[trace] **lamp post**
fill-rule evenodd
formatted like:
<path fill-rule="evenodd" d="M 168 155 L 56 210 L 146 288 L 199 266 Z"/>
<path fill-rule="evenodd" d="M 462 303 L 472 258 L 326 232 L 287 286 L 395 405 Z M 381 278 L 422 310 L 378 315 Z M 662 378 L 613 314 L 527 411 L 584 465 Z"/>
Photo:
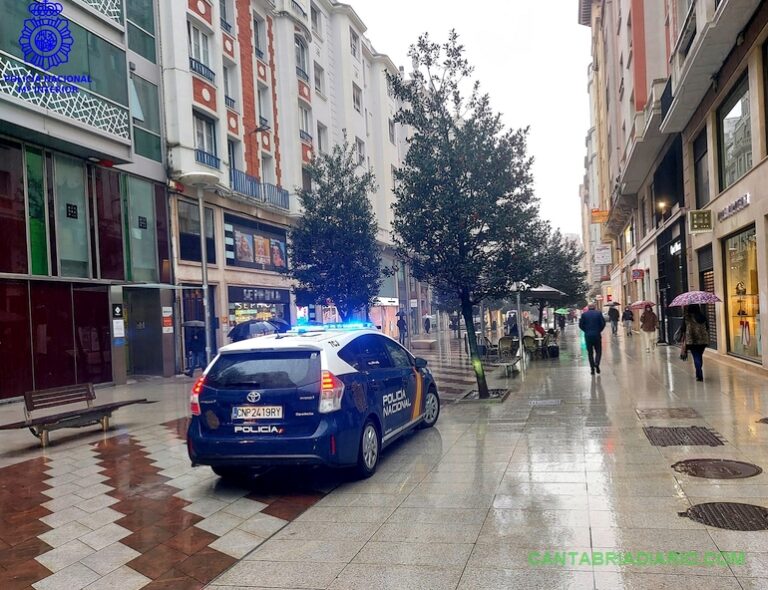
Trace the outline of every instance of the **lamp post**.
<path fill-rule="evenodd" d="M 188 183 L 195 187 L 198 203 L 200 230 L 201 260 L 201 277 L 203 296 L 203 307 L 205 338 L 205 354 L 206 366 L 210 362 L 212 345 L 211 336 L 211 323 L 207 263 L 207 246 L 205 221 L 204 190 L 209 187 L 215 186 L 220 179 L 216 174 L 204 172 L 191 172 L 179 175 L 179 181 Z"/>
<path fill-rule="evenodd" d="M 523 282 L 515 282 L 512 286 L 512 290 L 516 295 L 517 323 L 516 321 L 518 336 L 518 355 L 523 357 L 522 352 L 522 324 L 521 301 L 521 291 L 529 286 Z"/>

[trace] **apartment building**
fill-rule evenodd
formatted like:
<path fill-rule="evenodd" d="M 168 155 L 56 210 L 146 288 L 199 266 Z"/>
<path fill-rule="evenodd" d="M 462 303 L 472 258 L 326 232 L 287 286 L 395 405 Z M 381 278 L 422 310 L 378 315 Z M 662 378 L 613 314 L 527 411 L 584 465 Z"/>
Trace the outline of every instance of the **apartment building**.
<path fill-rule="evenodd" d="M 174 374 L 174 334 L 162 329 L 162 312 L 173 300 L 163 134 L 162 91 L 155 8 L 152 1 L 91 0 L 51 2 L 2 0 L 0 27 L 0 233 L 4 240 L 0 259 L 0 398 L 17 397 L 25 391 L 85 382 L 124 382 L 129 374 Z"/>
<path fill-rule="evenodd" d="M 622 101 L 621 63 L 621 14 L 636 24 L 638 11 L 643 6 L 646 47 L 644 65 L 647 91 L 643 108 L 636 89 L 632 121 L 613 117 L 608 107 L 595 115 L 607 114 L 606 135 L 612 139 L 618 130 L 630 129 L 614 156 L 610 140 L 605 148 L 610 164 L 601 167 L 611 179 L 612 193 L 607 201 L 608 221 L 601 229 L 615 247 L 610 286 L 625 300 L 648 299 L 658 302 L 662 324 L 660 339 L 670 341 L 681 320 L 679 310 L 665 307 L 675 295 L 690 288 L 716 292 L 724 303 L 708 307 L 712 351 L 741 361 L 763 365 L 762 340 L 766 336 L 760 301 L 766 287 L 765 227 L 766 199 L 761 193 L 762 167 L 766 154 L 765 70 L 768 5 L 758 0 L 667 0 L 663 3 L 582 1 L 579 6 L 579 21 L 592 27 L 594 37 L 603 36 L 605 45 L 617 49 L 593 53 L 594 62 L 611 61 L 602 87 L 607 101 Z M 636 40 L 631 48 L 634 62 L 640 54 Z M 635 68 L 635 89 L 641 88 Z M 661 7 L 661 20 L 653 11 Z"/>

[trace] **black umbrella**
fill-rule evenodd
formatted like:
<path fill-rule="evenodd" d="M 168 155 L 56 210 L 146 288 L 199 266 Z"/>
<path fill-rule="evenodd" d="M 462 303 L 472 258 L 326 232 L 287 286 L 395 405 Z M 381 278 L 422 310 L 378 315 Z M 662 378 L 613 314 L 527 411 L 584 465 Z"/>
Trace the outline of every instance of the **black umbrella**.
<path fill-rule="evenodd" d="M 205 326 L 205 322 L 201 320 L 189 320 L 182 323 L 182 326 L 186 328 L 204 328 Z"/>
<path fill-rule="evenodd" d="M 290 330 L 291 326 L 288 322 L 280 318 L 272 318 L 266 321 L 274 325 L 279 333 L 284 333 Z"/>
<path fill-rule="evenodd" d="M 234 342 L 268 334 L 273 334 L 278 332 L 278 327 L 268 321 L 258 320 L 250 320 L 237 325 L 228 333 L 228 337 Z"/>

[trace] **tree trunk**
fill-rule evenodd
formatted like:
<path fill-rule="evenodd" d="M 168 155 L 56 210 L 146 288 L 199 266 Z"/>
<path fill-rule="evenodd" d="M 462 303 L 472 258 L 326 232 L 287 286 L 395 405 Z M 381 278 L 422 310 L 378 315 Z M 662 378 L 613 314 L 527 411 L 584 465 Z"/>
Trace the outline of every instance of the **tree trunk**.
<path fill-rule="evenodd" d="M 545 305 L 544 301 L 540 301 L 539 304 L 539 323 L 543 328 L 543 312 Z"/>
<path fill-rule="evenodd" d="M 490 396 L 486 380 L 483 366 L 479 355 L 478 348 L 477 338 L 474 326 L 472 305 L 468 295 L 462 297 L 462 315 L 465 321 L 471 361 L 477 381 L 479 397 L 481 399 L 488 399 Z"/>

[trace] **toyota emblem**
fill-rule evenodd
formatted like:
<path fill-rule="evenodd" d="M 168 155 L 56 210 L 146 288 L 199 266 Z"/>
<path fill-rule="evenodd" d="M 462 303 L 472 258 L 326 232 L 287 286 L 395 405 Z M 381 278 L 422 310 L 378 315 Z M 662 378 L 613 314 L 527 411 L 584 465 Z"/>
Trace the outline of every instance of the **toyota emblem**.
<path fill-rule="evenodd" d="M 261 397 L 261 393 L 257 391 L 252 391 L 247 394 L 247 401 L 251 403 L 255 403 L 259 401 Z"/>

